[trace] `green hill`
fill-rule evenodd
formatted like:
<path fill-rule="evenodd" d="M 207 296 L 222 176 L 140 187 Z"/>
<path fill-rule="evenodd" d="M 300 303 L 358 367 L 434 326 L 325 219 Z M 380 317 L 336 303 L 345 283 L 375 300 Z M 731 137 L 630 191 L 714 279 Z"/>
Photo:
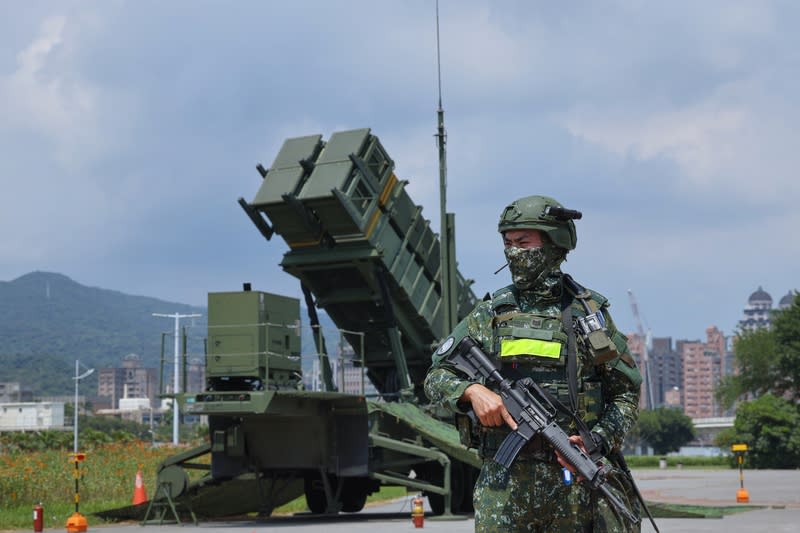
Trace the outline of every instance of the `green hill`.
<path fill-rule="evenodd" d="M 0 281 L 0 381 L 20 382 L 24 388 L 32 390 L 35 396 L 71 395 L 74 389 L 75 359 L 89 368 L 119 367 L 124 356 L 131 353 L 139 354 L 143 366 L 157 368 L 160 362 L 162 332 L 169 332 L 165 351 L 170 357 L 173 349 L 172 334 L 174 323 L 170 318 L 153 317 L 152 313 L 198 313 L 202 315 L 189 330 L 189 354 L 203 354 L 203 340 L 206 335 L 206 309 L 144 296 L 134 296 L 113 290 L 84 286 L 62 274 L 36 271 L 7 282 Z M 302 329 L 303 372 L 308 372 L 314 359 L 315 346 L 308 326 Z M 319 315 L 329 352 L 335 353 L 339 337 L 331 320 L 323 311 Z M 87 396 L 97 391 L 96 373 L 80 383 Z M 301 306 L 301 323 L 307 325 L 306 310 Z M 186 319 L 181 325 L 190 325 Z"/>
<path fill-rule="evenodd" d="M 67 395 L 74 387 L 73 379 L 76 359 L 87 366 L 96 368 L 121 366 L 122 357 L 130 353 L 137 353 L 145 366 L 155 367 L 159 364 L 162 332 L 173 330 L 172 320 L 152 316 L 152 312 L 171 313 L 199 313 L 205 315 L 205 309 L 143 296 L 134 296 L 111 290 L 84 286 L 61 274 L 36 271 L 7 282 L 0 283 L 0 381 L 18 381 L 37 395 Z M 205 335 L 205 325 L 192 330 L 193 337 Z"/>

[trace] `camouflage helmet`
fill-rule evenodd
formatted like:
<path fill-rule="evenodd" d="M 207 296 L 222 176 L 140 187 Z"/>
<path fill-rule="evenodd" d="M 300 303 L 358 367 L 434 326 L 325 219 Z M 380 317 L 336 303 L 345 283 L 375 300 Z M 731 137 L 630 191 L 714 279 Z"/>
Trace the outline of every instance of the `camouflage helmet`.
<path fill-rule="evenodd" d="M 501 234 L 508 230 L 521 229 L 536 229 L 547 235 L 553 244 L 568 251 L 572 250 L 576 247 L 577 237 L 573 218 L 581 218 L 581 212 L 564 209 L 562 205 L 554 199 L 546 196 L 527 196 L 514 201 L 503 210 L 498 225 L 498 230 Z"/>

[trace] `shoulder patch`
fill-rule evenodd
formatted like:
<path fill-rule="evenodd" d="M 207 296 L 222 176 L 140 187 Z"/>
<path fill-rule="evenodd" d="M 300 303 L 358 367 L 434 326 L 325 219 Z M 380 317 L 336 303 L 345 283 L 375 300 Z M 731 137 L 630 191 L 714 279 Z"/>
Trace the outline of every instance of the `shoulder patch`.
<path fill-rule="evenodd" d="M 450 336 L 440 345 L 436 352 L 436 354 L 440 355 L 444 354 L 451 349 L 455 341 L 454 337 Z"/>

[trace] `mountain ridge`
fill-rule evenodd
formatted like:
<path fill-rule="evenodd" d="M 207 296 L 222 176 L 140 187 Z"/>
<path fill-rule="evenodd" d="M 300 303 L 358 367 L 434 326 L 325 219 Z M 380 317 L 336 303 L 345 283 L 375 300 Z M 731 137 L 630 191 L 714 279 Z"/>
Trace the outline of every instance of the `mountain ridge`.
<path fill-rule="evenodd" d="M 131 353 L 139 355 L 142 367 L 156 368 L 160 365 L 162 332 L 169 334 L 165 349 L 171 359 L 174 322 L 152 316 L 153 311 L 185 314 L 200 313 L 202 319 L 181 321 L 181 326 L 187 326 L 190 354 L 203 355 L 203 341 L 206 336 L 207 308 L 166 301 L 151 297 L 126 294 L 118 290 L 82 285 L 65 274 L 43 271 L 33 271 L 9 281 L 0 282 L 0 382 L 18 382 L 37 396 L 57 396 L 70 394 L 74 387 L 75 360 L 80 360 L 82 365 L 95 368 L 122 367 L 122 358 Z M 321 309 L 319 315 L 329 350 L 336 345 L 335 325 Z M 313 338 L 303 328 L 303 367 L 310 367 L 311 358 L 304 356 L 314 350 Z M 96 391 L 96 373 L 80 385 L 87 391 Z M 301 323 L 307 323 L 305 306 L 301 303 Z"/>
<path fill-rule="evenodd" d="M 33 271 L 10 281 L 0 281 L 0 364 L 4 370 L 0 374 L 0 381 L 18 381 L 37 394 L 63 395 L 73 385 L 74 361 L 78 358 L 85 366 L 100 367 L 118 367 L 125 355 L 132 353 L 139 355 L 144 366 L 154 367 L 159 363 L 161 347 L 161 332 L 173 330 L 163 318 L 153 317 L 152 313 L 168 309 L 172 312 L 206 314 L 205 308 L 161 300 L 153 297 L 129 295 L 116 290 L 83 285 L 64 274 L 44 271 Z"/>

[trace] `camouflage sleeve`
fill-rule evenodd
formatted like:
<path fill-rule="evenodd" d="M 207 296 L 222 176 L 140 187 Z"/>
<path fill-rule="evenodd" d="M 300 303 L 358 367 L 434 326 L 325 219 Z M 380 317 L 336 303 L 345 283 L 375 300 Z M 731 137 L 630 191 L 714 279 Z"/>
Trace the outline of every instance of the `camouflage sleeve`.
<path fill-rule="evenodd" d="M 606 441 L 611 449 L 620 448 L 628 431 L 632 428 L 638 418 L 639 387 L 634 385 L 628 377 L 613 367 L 604 374 L 603 385 L 606 408 L 599 420 L 592 430 L 600 434 Z"/>
<path fill-rule="evenodd" d="M 466 336 L 470 336 L 483 345 L 484 349 L 491 349 L 491 313 L 485 302 L 480 302 L 472 312 L 459 323 L 453 331 L 439 346 L 432 356 L 432 365 L 424 381 L 424 391 L 428 398 L 434 403 L 442 406 L 454 412 L 465 412 L 464 406 L 459 404 L 459 400 L 468 386 L 476 382 L 468 379 L 448 363 L 447 359 L 461 340 Z"/>
<path fill-rule="evenodd" d="M 642 378 L 627 345 L 627 338 L 617 330 L 609 313 L 603 308 L 609 334 L 617 349 L 619 356 L 604 365 L 603 380 L 604 400 L 607 408 L 593 429 L 603 437 L 612 449 L 620 448 L 627 433 L 637 421 L 639 412 L 638 406 Z"/>
<path fill-rule="evenodd" d="M 453 412 L 465 412 L 463 406 L 459 405 L 459 400 L 467 387 L 474 383 L 462 377 L 452 370 L 445 367 L 439 366 L 430 370 L 425 379 L 424 384 L 424 389 L 426 394 L 431 401 L 448 409 Z"/>

